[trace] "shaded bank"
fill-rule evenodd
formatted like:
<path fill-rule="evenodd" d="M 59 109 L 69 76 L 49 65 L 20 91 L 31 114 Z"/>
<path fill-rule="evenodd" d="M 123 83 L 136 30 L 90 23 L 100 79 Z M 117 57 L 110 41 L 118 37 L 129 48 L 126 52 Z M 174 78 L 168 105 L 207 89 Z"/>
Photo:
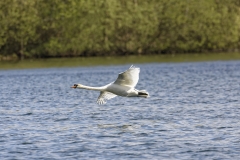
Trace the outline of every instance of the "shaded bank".
<path fill-rule="evenodd" d="M 190 62 L 205 61 L 228 60 L 240 60 L 240 53 L 220 53 L 216 54 L 210 53 L 212 54 L 180 54 L 164 55 L 132 56 L 123 56 L 101 57 L 97 57 L 75 58 L 61 58 L 39 59 L 31 59 L 19 61 L 0 61 L 0 69 L 17 69 L 38 68 L 62 67 L 69 67 L 86 66 L 109 65 L 127 64 L 136 63 L 156 63 L 179 62 Z"/>

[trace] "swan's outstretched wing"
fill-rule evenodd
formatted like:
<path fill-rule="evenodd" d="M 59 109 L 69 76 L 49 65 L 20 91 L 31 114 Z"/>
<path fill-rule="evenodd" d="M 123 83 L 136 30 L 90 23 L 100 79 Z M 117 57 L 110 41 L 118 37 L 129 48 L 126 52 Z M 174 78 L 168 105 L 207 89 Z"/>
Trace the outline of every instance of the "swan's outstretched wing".
<path fill-rule="evenodd" d="M 139 78 L 140 68 L 137 68 L 132 65 L 129 69 L 124 72 L 123 72 L 119 74 L 117 80 L 113 83 L 116 84 L 125 86 L 134 87 L 135 87 L 138 82 Z"/>
<path fill-rule="evenodd" d="M 114 94 L 106 91 L 101 91 L 99 96 L 97 100 L 97 102 L 100 106 L 101 105 L 106 103 L 106 100 L 112 99 L 113 98 L 117 96 L 117 95 Z"/>

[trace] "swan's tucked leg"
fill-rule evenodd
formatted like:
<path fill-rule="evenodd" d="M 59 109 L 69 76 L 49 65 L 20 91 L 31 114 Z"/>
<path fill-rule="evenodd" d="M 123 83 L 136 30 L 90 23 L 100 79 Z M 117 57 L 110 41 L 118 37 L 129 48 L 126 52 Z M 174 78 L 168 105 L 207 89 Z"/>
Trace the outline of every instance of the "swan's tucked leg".
<path fill-rule="evenodd" d="M 149 97 L 149 93 L 147 91 L 143 90 L 139 90 L 138 92 L 138 96 L 145 97 L 145 98 Z"/>

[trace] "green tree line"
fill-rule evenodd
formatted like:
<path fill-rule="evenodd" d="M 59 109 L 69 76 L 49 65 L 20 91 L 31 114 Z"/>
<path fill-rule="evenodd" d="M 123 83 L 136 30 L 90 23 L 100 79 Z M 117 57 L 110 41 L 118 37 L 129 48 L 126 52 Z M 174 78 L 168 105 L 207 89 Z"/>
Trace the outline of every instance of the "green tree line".
<path fill-rule="evenodd" d="M 27 58 L 63 57 L 78 56 L 90 56 L 146 54 L 179 53 L 236 51 L 240 46 L 240 0 L 5 0 L 0 2 L 0 57 L 15 56 L 20 59 Z"/>

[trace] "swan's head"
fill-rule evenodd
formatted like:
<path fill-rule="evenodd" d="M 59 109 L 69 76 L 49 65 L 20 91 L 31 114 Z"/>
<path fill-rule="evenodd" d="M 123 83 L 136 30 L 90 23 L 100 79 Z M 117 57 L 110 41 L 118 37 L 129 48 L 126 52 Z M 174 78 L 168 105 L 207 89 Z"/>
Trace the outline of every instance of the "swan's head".
<path fill-rule="evenodd" d="M 71 88 L 77 89 L 75 88 L 81 88 L 81 84 L 74 84 Z"/>

